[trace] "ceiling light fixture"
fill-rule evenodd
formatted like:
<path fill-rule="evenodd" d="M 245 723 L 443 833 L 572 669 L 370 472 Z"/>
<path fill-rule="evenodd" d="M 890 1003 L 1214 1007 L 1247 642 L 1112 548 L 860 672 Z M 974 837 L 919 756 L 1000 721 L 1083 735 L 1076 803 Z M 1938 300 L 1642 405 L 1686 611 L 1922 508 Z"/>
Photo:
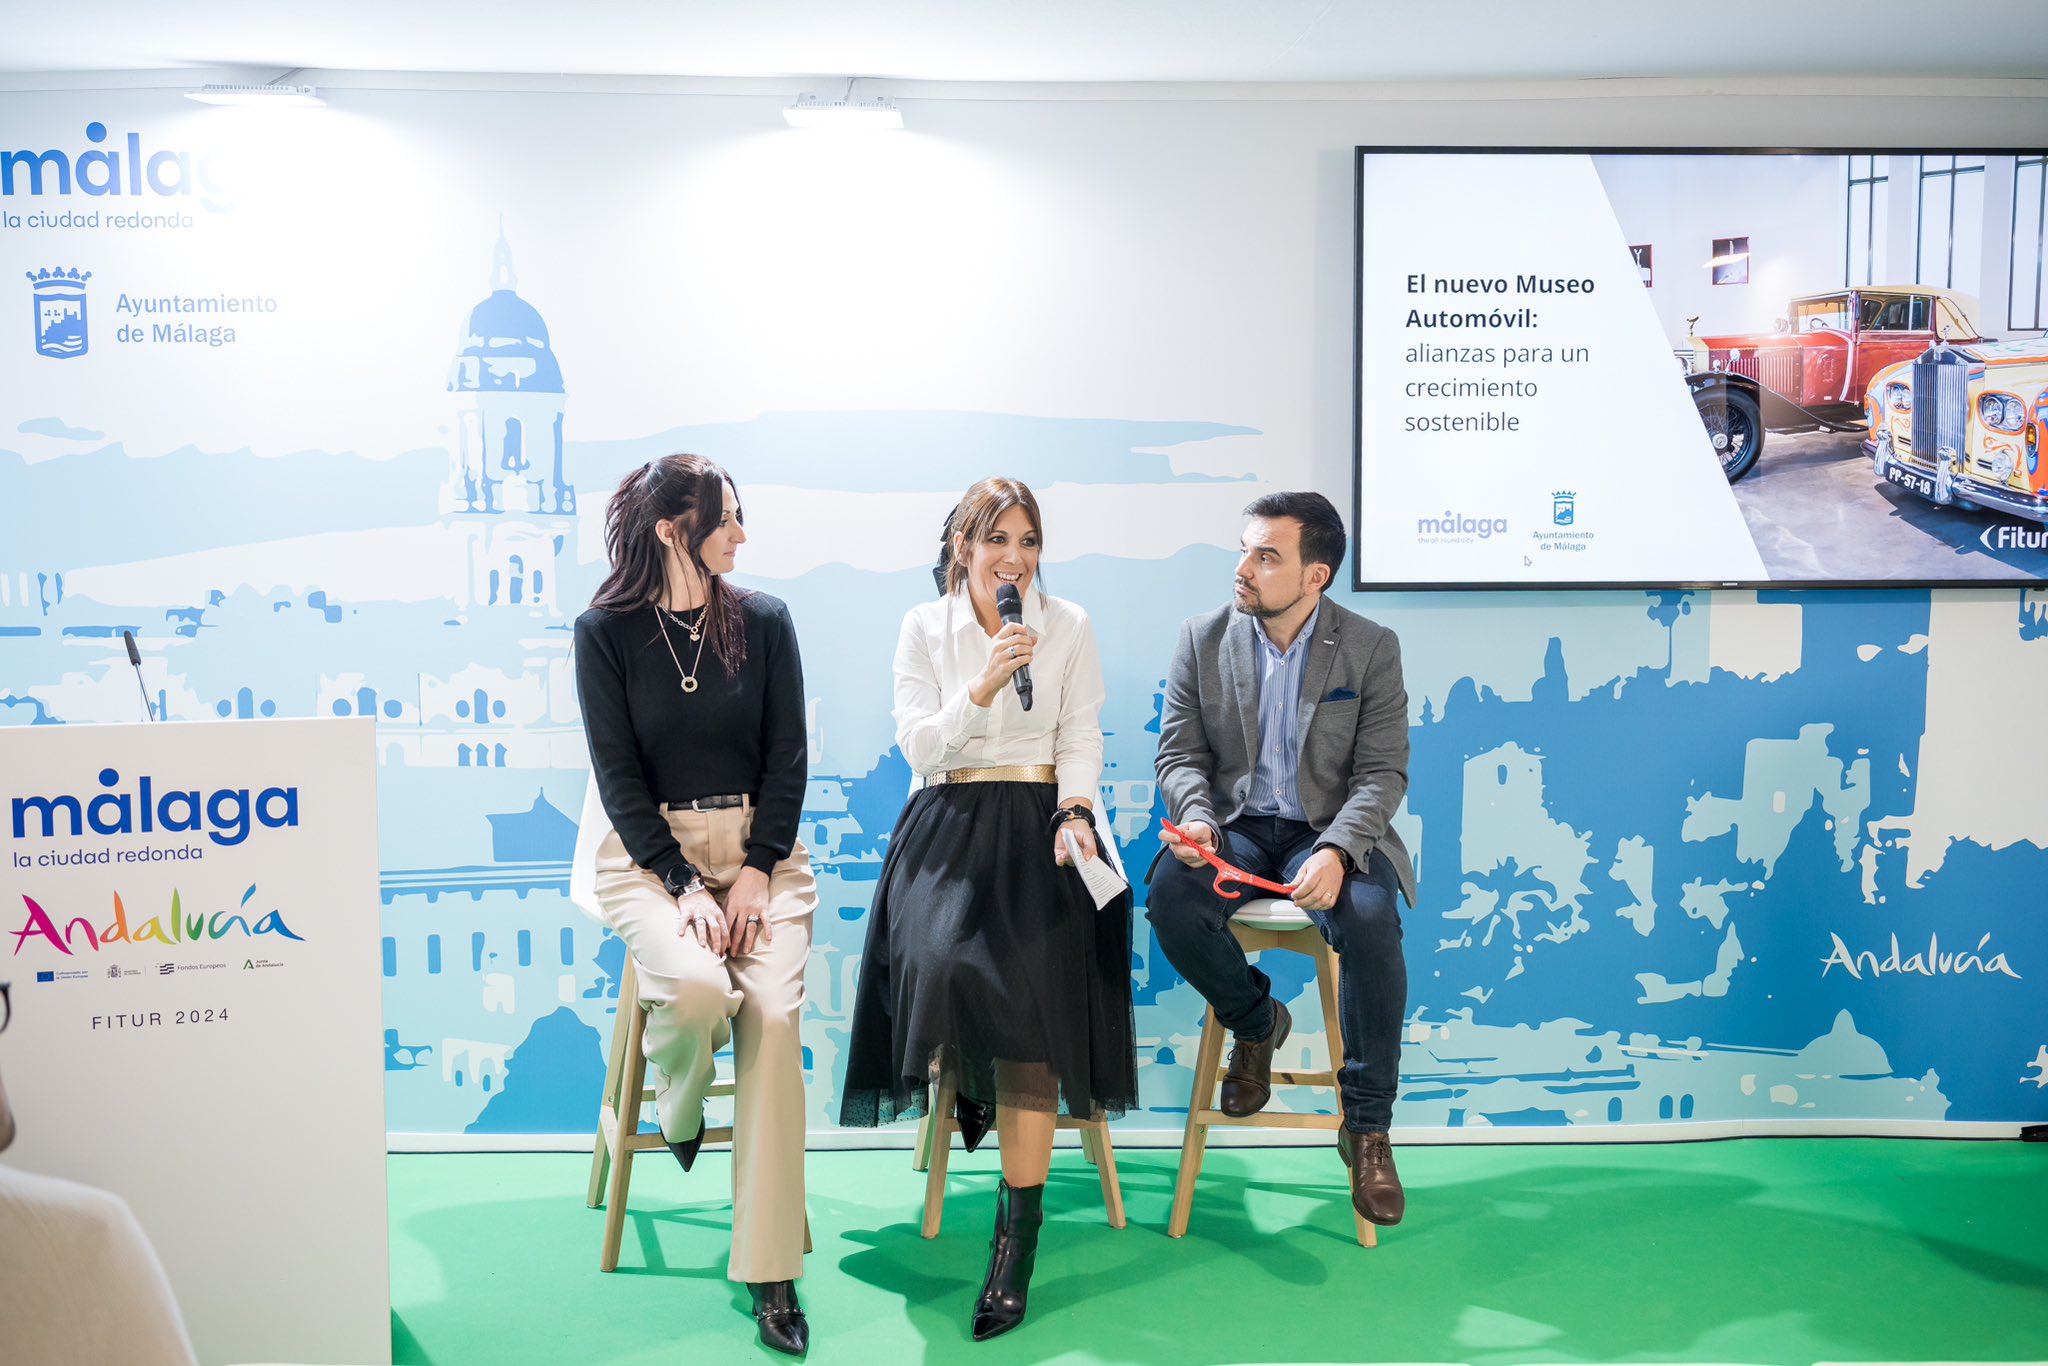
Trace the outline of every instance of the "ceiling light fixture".
<path fill-rule="evenodd" d="M 792 127 L 854 129 L 901 129 L 904 125 L 903 115 L 893 100 L 880 96 L 856 97 L 853 90 L 859 78 L 849 79 L 847 91 L 837 99 L 805 94 L 783 110 L 786 122 Z"/>
<path fill-rule="evenodd" d="M 282 108 L 289 107 L 322 107 L 327 103 L 312 85 L 263 84 L 259 85 L 210 83 L 186 93 L 187 98 L 204 104 L 232 106 Z"/>

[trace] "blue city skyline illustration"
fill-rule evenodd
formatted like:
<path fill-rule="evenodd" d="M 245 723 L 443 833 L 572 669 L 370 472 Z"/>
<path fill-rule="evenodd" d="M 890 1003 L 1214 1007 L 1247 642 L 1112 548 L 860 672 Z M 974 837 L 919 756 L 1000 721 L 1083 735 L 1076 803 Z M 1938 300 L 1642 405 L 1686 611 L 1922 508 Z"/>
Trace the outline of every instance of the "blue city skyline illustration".
<path fill-rule="evenodd" d="M 67 359 L 86 354 L 89 350 L 87 282 L 93 273 L 73 267 L 25 272 L 31 284 L 34 347 L 38 354 L 55 359 Z"/>
<path fill-rule="evenodd" d="M 874 494 L 952 492 L 993 471 L 1036 483 L 1171 484 L 1241 476 L 1177 475 L 1165 450 L 1254 432 L 1244 424 L 922 412 L 779 413 L 595 443 L 573 440 L 570 382 L 540 309 L 523 296 L 502 234 L 479 301 L 457 328 L 444 387 L 453 417 L 447 446 L 371 457 L 318 450 L 271 458 L 188 449 L 132 460 L 113 412 L 29 416 L 18 430 L 77 443 L 78 454 L 37 461 L 0 449 L 7 572 L 31 590 L 0 609 L 0 722 L 61 724 L 67 678 L 127 670 L 118 632 L 131 628 L 149 644 L 153 701 L 187 716 L 372 715 L 378 727 L 388 1125 L 395 1132 L 589 1132 L 621 978 L 623 946 L 566 902 L 569 862 L 587 780 L 568 667 L 569 629 L 604 569 L 580 540 L 577 500 L 660 453 L 700 449 L 751 482 Z M 1709 599 L 1687 592 L 1614 595 L 1664 637 L 1663 658 L 1585 680 L 1594 652 L 1570 630 L 1553 636 L 1526 698 L 1481 669 L 1418 706 L 1405 828 L 1418 836 L 1421 903 L 1404 913 L 1411 982 L 1397 1123 L 1424 1126 L 1558 1126 L 1845 1116 L 1889 1120 L 2041 1118 L 2047 1078 L 2027 1074 L 2045 1039 L 2030 971 L 2048 956 L 2048 922 L 2029 912 L 2048 852 L 1959 840 L 1914 889 L 1895 826 L 1913 813 L 1928 703 L 1927 591 L 1759 594 L 1801 610 L 1799 664 L 1774 678 L 1681 668 Z M 821 881 L 804 1032 L 810 1124 L 829 1129 L 868 902 L 911 773 L 892 742 L 890 657 L 901 613 L 934 590 L 928 570 L 825 565 L 785 580 L 748 576 L 739 579 L 789 602 L 808 666 L 812 768 L 800 827 Z M 1087 606 L 1097 622 L 1106 680 L 1104 806 L 1128 868 L 1150 864 L 1163 805 L 1152 775 L 1163 679 L 1179 620 L 1224 599 L 1235 556 L 1201 544 L 1157 560 L 1094 553 L 1047 567 L 1047 588 Z M 64 585 L 85 569 L 209 550 L 257 513 L 267 541 L 341 538 L 338 567 L 392 544 L 449 544 L 464 575 L 405 602 L 349 595 L 344 576 L 303 591 L 259 591 L 228 572 L 198 600 L 110 608 Z M 1133 946 L 1143 1107 L 1126 1125 L 1177 1129 L 1187 1098 L 1203 1003 L 1164 959 L 1140 916 Z M 1924 944 L 1930 937 L 2007 955 L 2020 974 L 1851 972 L 1827 965 L 1832 937 L 1882 958 L 1889 938 Z M 1349 606 L 1399 617 L 1410 672 L 1469 624 L 1439 599 L 1346 597 Z M 1282 954 L 1264 966 L 1301 1020 L 1292 1050 L 1320 1058 L 1323 1030 L 1305 963 Z M 29 515 L 28 508 L 76 507 L 117 480 L 126 498 L 178 515 L 90 520 Z M 2044 616 L 2016 591 L 2015 635 L 2040 640 Z M 1328 1108 L 1328 1097 L 1283 1091 L 1284 1104 Z M 235 489 L 233 522 L 205 490 Z"/>

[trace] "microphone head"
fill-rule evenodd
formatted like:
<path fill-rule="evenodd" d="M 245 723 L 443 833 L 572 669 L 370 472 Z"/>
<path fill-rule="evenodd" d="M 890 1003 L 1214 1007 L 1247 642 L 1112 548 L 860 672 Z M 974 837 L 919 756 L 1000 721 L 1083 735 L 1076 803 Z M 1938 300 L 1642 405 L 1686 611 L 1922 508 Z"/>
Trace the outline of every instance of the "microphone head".
<path fill-rule="evenodd" d="M 123 630 L 122 636 L 131 665 L 139 667 L 141 662 L 138 648 L 132 631 Z"/>
<path fill-rule="evenodd" d="M 1017 586 L 1007 583 L 998 584 L 995 598 L 999 614 L 1004 617 L 1021 617 L 1021 599 Z"/>

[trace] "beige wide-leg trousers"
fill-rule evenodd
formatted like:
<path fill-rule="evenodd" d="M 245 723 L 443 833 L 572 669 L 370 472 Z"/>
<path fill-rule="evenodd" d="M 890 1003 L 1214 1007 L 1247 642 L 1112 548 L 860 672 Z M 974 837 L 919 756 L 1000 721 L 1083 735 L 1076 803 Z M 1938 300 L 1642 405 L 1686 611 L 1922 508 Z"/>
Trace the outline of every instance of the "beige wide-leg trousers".
<path fill-rule="evenodd" d="M 679 908 L 654 875 L 634 864 L 615 831 L 596 850 L 594 891 L 604 922 L 624 940 L 637 965 L 640 999 L 649 1013 L 643 1040 L 660 1128 L 668 1139 L 681 1141 L 697 1133 L 705 1092 L 713 1077 L 713 1055 L 730 1040 L 733 1044 L 736 1086 L 733 1152 L 733 1239 L 727 1276 L 746 1283 L 794 1280 L 802 1275 L 805 1224 L 804 1173 L 806 1125 L 799 1025 L 805 998 L 804 977 L 817 895 L 808 852 L 801 843 L 772 870 L 766 920 L 773 937 L 749 955 L 721 958 L 680 931 Z M 744 866 L 745 844 L 753 815 L 751 807 L 667 813 L 670 827 L 720 905 Z"/>

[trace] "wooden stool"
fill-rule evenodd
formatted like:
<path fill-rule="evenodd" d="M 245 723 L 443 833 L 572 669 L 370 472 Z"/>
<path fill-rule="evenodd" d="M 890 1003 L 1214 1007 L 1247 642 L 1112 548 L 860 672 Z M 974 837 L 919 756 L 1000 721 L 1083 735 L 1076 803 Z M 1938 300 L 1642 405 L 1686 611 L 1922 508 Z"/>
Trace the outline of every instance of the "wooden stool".
<path fill-rule="evenodd" d="M 1230 919 L 1230 930 L 1247 952 L 1282 950 L 1302 953 L 1314 960 L 1330 1060 L 1329 1071 L 1272 1070 L 1273 1084 L 1336 1088 L 1344 1059 L 1338 1008 L 1338 958 L 1308 915 L 1286 899 L 1267 898 L 1247 902 Z M 1226 1032 L 1212 1008 L 1207 1009 L 1194 1069 L 1194 1081 L 1168 1232 L 1171 1238 L 1187 1234 L 1196 1182 L 1203 1164 L 1209 1127 L 1220 1124 L 1256 1128 L 1336 1131 L 1343 1123 L 1340 1103 L 1336 1116 L 1262 1112 L 1243 1118 L 1228 1116 L 1214 1106 L 1224 1073 L 1222 1058 Z M 1353 1210 L 1358 1244 L 1369 1249 L 1377 1245 L 1376 1227 Z"/>
<path fill-rule="evenodd" d="M 619 990 L 616 1020 L 609 1047 L 587 1198 L 587 1207 L 606 1206 L 607 1213 L 599 1270 L 611 1273 L 618 1265 L 632 1161 L 637 1152 L 667 1149 L 660 1132 L 640 1132 L 642 1108 L 654 1100 L 654 1089 L 644 1086 L 646 1063 L 642 1045 L 647 1013 L 637 994 L 637 966 L 628 951 Z M 706 1123 L 704 1146 L 731 1142 L 731 1126 L 711 1127 Z M 735 1092 L 734 1080 L 716 1078 L 706 1091 L 706 1098 L 731 1097 Z M 813 1250 L 807 1218 L 804 1251 Z M 608 1198 L 606 1192 L 607 1174 L 611 1180 Z"/>
<path fill-rule="evenodd" d="M 912 1169 L 927 1172 L 922 1234 L 926 1239 L 937 1237 L 941 1226 L 947 1169 L 954 1136 L 959 1132 L 954 1110 L 956 1091 L 950 1086 L 933 1085 L 933 1100 L 920 1122 Z M 1114 1152 L 1107 1121 L 1100 1117 L 1085 1120 L 1066 1115 L 1055 1116 L 1055 1130 L 1079 1131 L 1084 1155 L 1098 1170 L 1107 1219 L 1111 1228 L 1122 1229 L 1127 1225 Z"/>

